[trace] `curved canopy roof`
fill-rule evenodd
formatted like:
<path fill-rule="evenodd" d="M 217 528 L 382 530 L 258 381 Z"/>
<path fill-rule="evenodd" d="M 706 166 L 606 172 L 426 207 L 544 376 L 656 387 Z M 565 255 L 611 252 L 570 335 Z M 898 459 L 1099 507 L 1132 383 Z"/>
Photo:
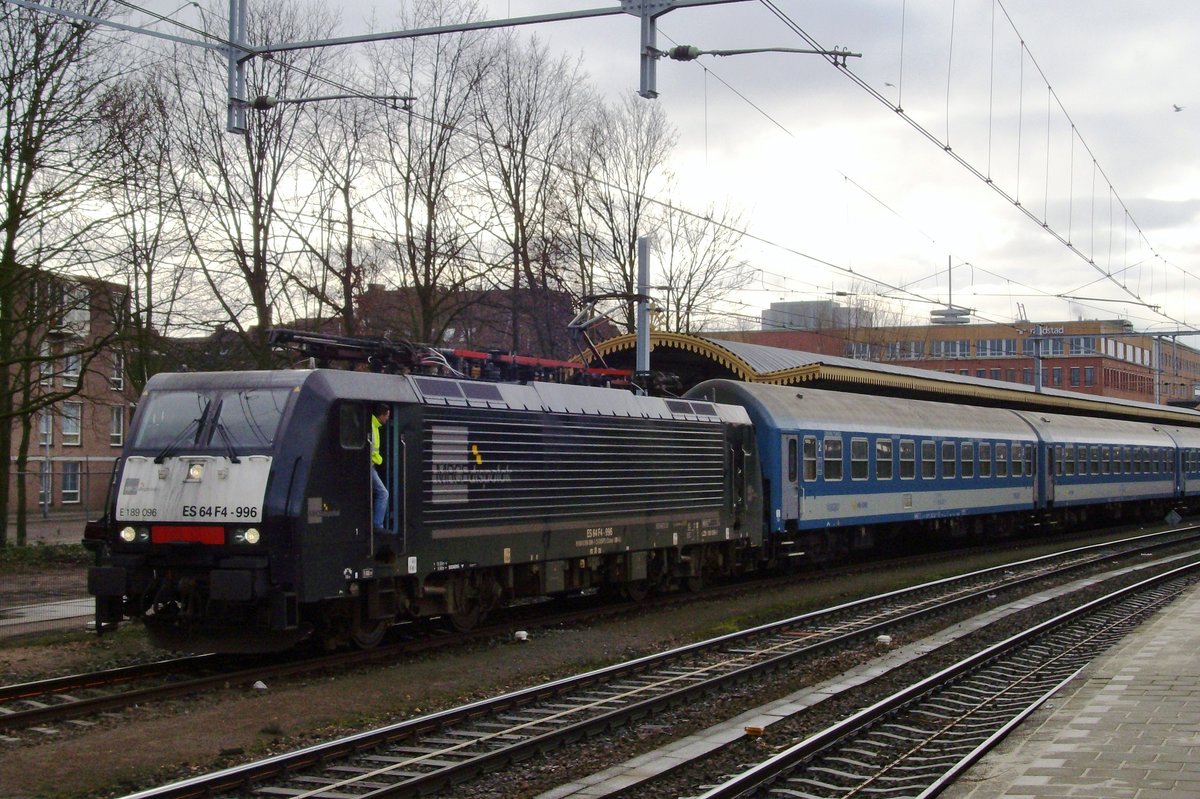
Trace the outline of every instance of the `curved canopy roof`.
<path fill-rule="evenodd" d="M 750 382 L 789 385 L 809 384 L 821 388 L 986 405 L 993 405 L 1175 423 L 1188 426 L 1200 425 L 1200 411 L 1044 388 L 1038 393 L 1033 386 L 800 351 L 709 337 L 656 331 L 651 334 L 651 367 L 656 371 L 677 374 L 686 389 L 706 379 L 728 378 Z M 596 351 L 610 367 L 632 369 L 636 360 L 636 336 L 630 333 L 597 344 Z"/>

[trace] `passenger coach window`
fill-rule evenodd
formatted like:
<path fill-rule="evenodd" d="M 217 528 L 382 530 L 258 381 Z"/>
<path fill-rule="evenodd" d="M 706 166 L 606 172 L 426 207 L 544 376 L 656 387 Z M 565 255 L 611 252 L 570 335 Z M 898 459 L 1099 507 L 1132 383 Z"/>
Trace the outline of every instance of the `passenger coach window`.
<path fill-rule="evenodd" d="M 946 479 L 953 479 L 956 475 L 956 448 L 954 442 L 943 442 L 941 447 L 942 469 L 942 477 Z"/>
<path fill-rule="evenodd" d="M 1102 474 L 1106 475 L 1110 474 L 1112 465 L 1111 460 L 1111 448 L 1105 445 L 1102 449 L 1102 460 L 1101 464 Z"/>
<path fill-rule="evenodd" d="M 1036 466 L 1034 456 L 1034 448 L 1032 444 L 1026 444 L 1024 447 L 1024 451 L 1025 473 L 1030 476 L 1036 476 Z"/>
<path fill-rule="evenodd" d="M 816 437 L 808 436 L 803 439 L 803 475 L 805 481 L 812 481 L 816 480 L 817 474 L 817 448 Z"/>
<path fill-rule="evenodd" d="M 876 442 L 876 478 L 882 480 L 888 480 L 892 479 L 893 473 L 893 442 L 889 439 L 878 439 Z"/>
<path fill-rule="evenodd" d="M 964 442 L 961 446 L 961 475 L 965 478 L 969 478 L 974 476 L 974 444 Z"/>
<path fill-rule="evenodd" d="M 982 441 L 979 446 L 979 476 L 986 479 L 992 475 L 992 445 Z"/>
<path fill-rule="evenodd" d="M 1099 445 L 1093 445 L 1089 447 L 1090 472 L 1092 475 L 1096 475 L 1100 473 L 1100 466 Z"/>
<path fill-rule="evenodd" d="M 363 406 L 353 403 L 344 403 L 339 410 L 339 432 L 340 444 L 343 449 L 360 449 L 366 445 L 367 435 L 364 423 Z"/>
<path fill-rule="evenodd" d="M 936 476 L 936 451 L 935 442 L 931 441 L 921 441 L 921 466 L 923 479 L 934 479 Z"/>
<path fill-rule="evenodd" d="M 899 447 L 900 471 L 900 478 L 910 480 L 915 478 L 916 474 L 916 453 L 915 442 L 911 440 L 901 440 Z"/>
<path fill-rule="evenodd" d="M 1067 446 L 1063 452 L 1063 458 L 1059 465 L 1059 474 L 1074 475 L 1076 470 L 1076 462 L 1075 447 L 1073 446 Z"/>
<path fill-rule="evenodd" d="M 851 443 L 851 476 L 853 480 L 866 480 L 869 476 L 869 452 L 867 439 L 861 438 L 852 438 Z"/>
<path fill-rule="evenodd" d="M 787 456 L 788 482 L 796 482 L 797 478 L 797 463 L 798 459 L 797 442 L 795 438 L 788 438 L 788 452 Z"/>
<path fill-rule="evenodd" d="M 1005 443 L 996 443 L 996 476 L 1002 478 L 1007 477 L 1009 472 L 1008 467 L 1008 445 Z"/>
<path fill-rule="evenodd" d="M 826 481 L 838 481 L 842 479 L 843 471 L 843 442 L 840 438 L 824 438 L 824 476 Z"/>
<path fill-rule="evenodd" d="M 1012 455 L 1011 462 L 1012 467 L 1011 472 L 1014 477 L 1019 477 L 1023 475 L 1022 446 L 1019 442 L 1013 442 L 1011 451 Z"/>

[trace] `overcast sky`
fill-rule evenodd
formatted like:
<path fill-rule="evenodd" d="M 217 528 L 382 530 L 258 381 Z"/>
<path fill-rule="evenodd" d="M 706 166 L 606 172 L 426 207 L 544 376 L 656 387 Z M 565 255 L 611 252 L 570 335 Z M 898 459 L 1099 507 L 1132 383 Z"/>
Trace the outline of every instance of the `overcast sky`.
<path fill-rule="evenodd" d="M 809 46 L 790 26 L 801 28 L 823 47 L 844 47 L 861 54 L 848 68 L 886 104 L 818 56 L 779 53 L 658 62 L 658 100 L 682 135 L 674 164 L 679 190 L 668 200 L 696 210 L 728 204 L 744 213 L 745 257 L 761 275 L 730 311 L 754 316 L 773 301 L 829 298 L 832 292 L 862 292 L 897 304 L 912 322 L 949 300 L 948 264 L 953 264 L 953 304 L 975 310 L 978 321 L 1012 321 L 1022 314 L 1034 321 L 1128 318 L 1137 328 L 1165 330 L 1200 324 L 1200 33 L 1200 3 L 1195 0 L 825 0 L 773 0 L 786 21 L 758 0 L 673 10 L 658 19 L 659 48 L 688 43 L 705 50 Z M 555 51 L 578 56 L 594 82 L 610 97 L 638 91 L 639 21 L 630 15 L 522 27 L 522 36 L 538 35 Z M 500 18 L 620 5 L 618 0 L 487 0 L 488 16 Z M 328 0 L 343 9 L 343 34 L 363 32 L 365 11 L 374 5 L 386 29 L 389 3 Z M 971 168 L 946 154 L 944 143 Z M 896 106 L 928 133 L 912 127 Z"/>
<path fill-rule="evenodd" d="M 1034 321 L 1127 317 L 1137 326 L 1164 329 L 1200 323 L 1200 69 L 1200 2 L 1181 0 L 1136 4 L 1121 0 L 824 0 L 776 0 L 777 9 L 824 47 L 840 46 L 863 55 L 847 63 L 856 76 L 937 138 L 935 143 L 818 56 L 789 54 L 704 57 L 688 64 L 664 60 L 658 66 L 659 100 L 682 133 L 677 169 L 684 188 L 675 199 L 697 208 L 727 201 L 746 212 L 746 230 L 768 243 L 746 246 L 746 256 L 763 274 L 758 290 L 743 298 L 748 305 L 826 297 L 833 291 L 880 291 L 904 301 L 909 317 L 923 320 L 932 307 L 911 296 L 948 301 L 947 265 L 952 262 L 954 303 L 976 309 L 983 320 L 1010 321 L 1023 309 Z M 660 49 L 682 42 L 705 50 L 809 46 L 764 4 L 754 1 L 678 9 L 659 18 Z M 541 26 L 537 34 L 565 52 L 580 52 L 593 78 L 612 94 L 638 89 L 638 21 L 626 16 Z M 595 2 L 513 0 L 489 4 L 497 17 L 606 5 Z M 944 143 L 1009 197 L 1004 197 L 941 149 Z M 1051 233 L 1070 241 L 1081 254 L 1074 253 Z M 912 292 L 881 289 L 872 280 Z M 1158 315 L 1140 303 L 1162 307 Z"/>

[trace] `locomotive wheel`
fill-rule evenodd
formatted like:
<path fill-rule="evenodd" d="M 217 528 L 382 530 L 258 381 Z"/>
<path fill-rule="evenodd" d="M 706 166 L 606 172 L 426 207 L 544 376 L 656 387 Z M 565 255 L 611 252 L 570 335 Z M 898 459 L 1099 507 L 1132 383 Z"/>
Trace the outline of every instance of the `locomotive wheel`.
<path fill-rule="evenodd" d="M 477 599 L 472 598 L 466 603 L 467 607 L 463 610 L 448 614 L 447 618 L 452 628 L 459 632 L 469 632 L 477 627 L 485 615 Z"/>
<path fill-rule="evenodd" d="M 626 598 L 636 603 L 644 601 L 649 595 L 651 591 L 651 584 L 647 581 L 632 581 L 622 585 L 622 592 Z"/>
<path fill-rule="evenodd" d="M 350 637 L 353 644 L 360 649 L 372 649 L 380 643 L 390 626 L 390 620 L 386 619 L 374 620 L 369 618 L 367 614 L 366 602 L 363 600 L 356 603 L 351 624 Z"/>

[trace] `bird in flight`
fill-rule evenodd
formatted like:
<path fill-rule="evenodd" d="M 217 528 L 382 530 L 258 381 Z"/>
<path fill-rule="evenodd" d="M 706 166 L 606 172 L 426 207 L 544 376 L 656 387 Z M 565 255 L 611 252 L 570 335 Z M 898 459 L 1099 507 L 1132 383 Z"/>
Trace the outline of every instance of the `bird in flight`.
<path fill-rule="evenodd" d="M 1185 108 L 1184 107 L 1177 104 L 1173 104 L 1173 108 L 1175 112 L 1179 112 L 1183 110 Z"/>

